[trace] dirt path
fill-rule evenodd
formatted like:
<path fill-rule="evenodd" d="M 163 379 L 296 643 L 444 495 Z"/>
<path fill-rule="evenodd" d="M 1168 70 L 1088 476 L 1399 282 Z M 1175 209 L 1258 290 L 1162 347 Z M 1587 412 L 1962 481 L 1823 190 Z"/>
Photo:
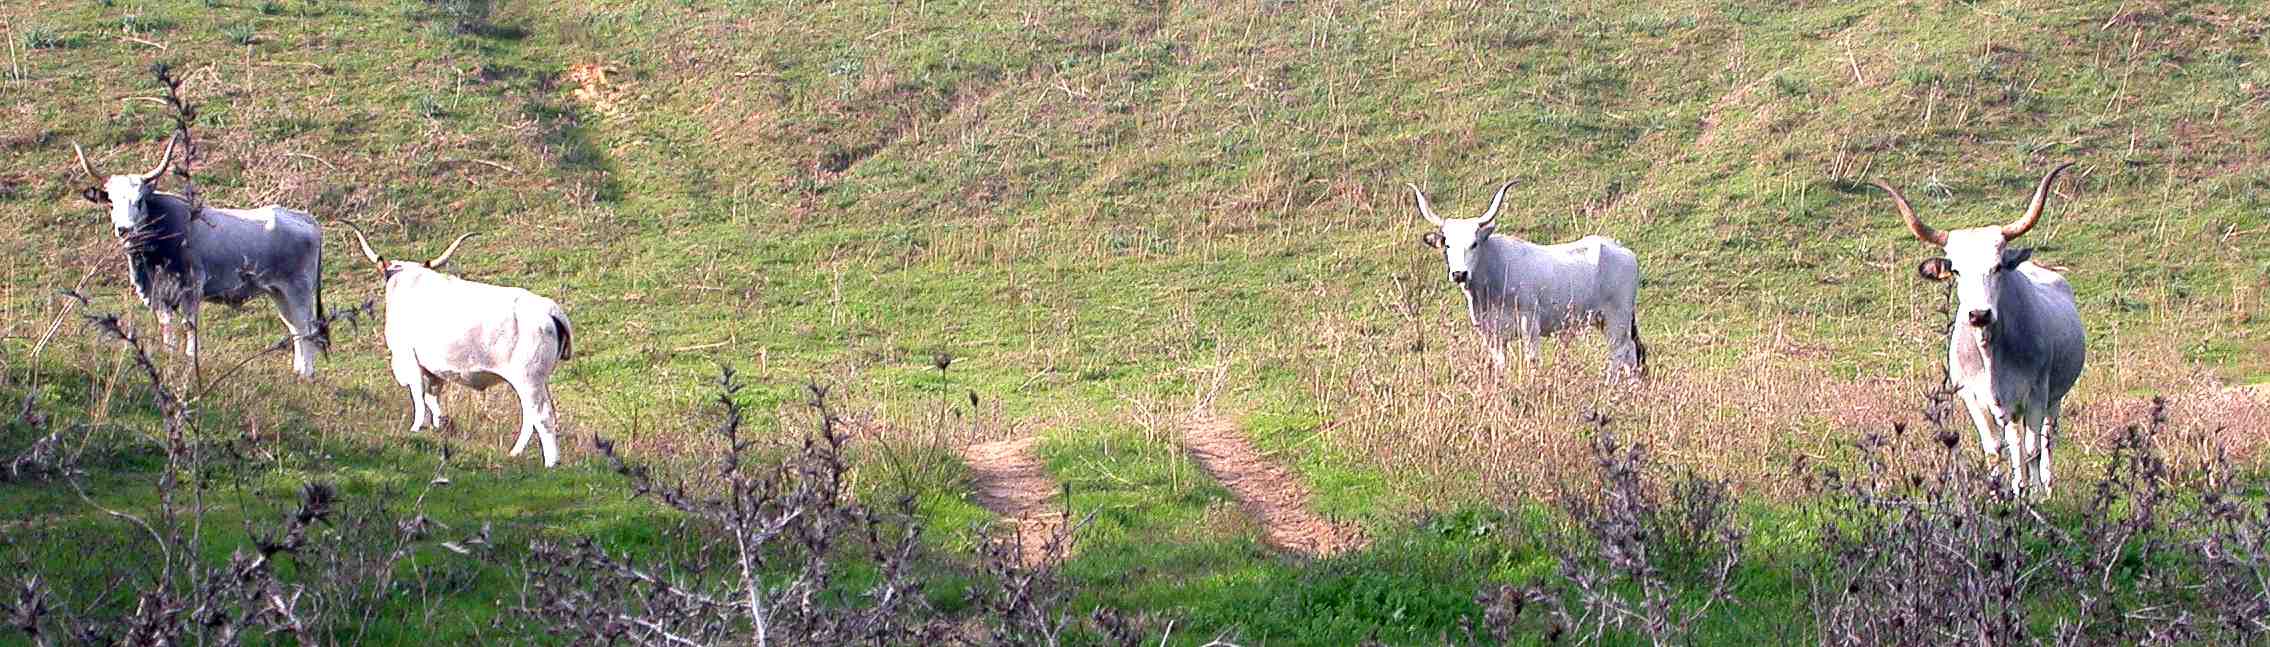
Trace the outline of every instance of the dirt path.
<path fill-rule="evenodd" d="M 1233 424 L 1215 416 L 1200 414 L 1185 423 L 1183 444 L 1204 471 L 1231 491 L 1245 511 L 1263 526 L 1266 543 L 1279 549 L 1308 556 L 1328 556 L 1362 547 L 1367 541 L 1356 528 L 1329 521 L 1309 510 L 1309 493 L 1299 479 L 1261 455 Z"/>
<path fill-rule="evenodd" d="M 971 445 L 962 451 L 963 459 L 971 469 L 975 480 L 975 495 L 979 504 L 1013 523 L 1025 566 L 1039 566 L 1047 560 L 1047 544 L 1065 523 L 1062 504 L 1053 500 L 1058 488 L 1032 450 L 1037 438 L 1025 437 Z"/>

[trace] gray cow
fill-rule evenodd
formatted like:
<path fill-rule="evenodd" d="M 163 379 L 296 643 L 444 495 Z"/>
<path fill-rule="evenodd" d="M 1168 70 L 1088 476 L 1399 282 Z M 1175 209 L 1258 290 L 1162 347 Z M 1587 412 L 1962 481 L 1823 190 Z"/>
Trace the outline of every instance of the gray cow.
<path fill-rule="evenodd" d="M 1519 334 L 1526 357 L 1533 362 L 1538 358 L 1540 338 L 1577 325 L 1600 327 L 1609 346 L 1611 380 L 1621 374 L 1637 377 L 1645 375 L 1646 349 L 1640 340 L 1636 320 L 1636 296 L 1640 270 L 1634 253 L 1610 238 L 1594 235 L 1564 244 L 1539 245 L 1508 236 L 1493 235 L 1497 215 L 1510 182 L 1499 188 L 1487 212 L 1477 219 L 1439 218 L 1422 190 L 1411 184 L 1420 214 L 1440 230 L 1421 237 L 1424 244 L 1443 251 L 1449 278 L 1463 289 L 1471 322 L 1484 335 L 1497 369 L 1505 368 L 1504 346 L 1509 336 Z"/>
<path fill-rule="evenodd" d="M 109 207 L 115 235 L 127 245 L 132 282 L 140 298 L 158 314 L 165 340 L 171 344 L 175 319 L 187 323 L 185 351 L 193 360 L 197 355 L 199 314 L 203 301 L 236 307 L 257 296 L 270 297 L 294 339 L 293 369 L 303 378 L 312 378 L 317 351 L 329 346 L 329 329 L 321 315 L 321 231 L 311 215 L 277 206 L 248 209 L 205 208 L 192 217 L 189 200 L 179 195 L 155 191 L 158 180 L 169 170 L 180 135 L 177 131 L 156 168 L 144 174 L 104 176 L 96 171 L 76 144 L 72 147 L 85 174 L 99 185 L 83 190 L 84 199 Z"/>
<path fill-rule="evenodd" d="M 2072 289 L 2060 273 L 2030 262 L 2031 249 L 2007 247 L 2007 243 L 2031 229 L 2041 218 L 2053 180 L 2072 163 L 2052 169 L 2041 180 L 2024 217 L 2006 225 L 1938 231 L 1921 222 L 1901 193 L 1883 181 L 1874 182 L 1890 195 L 1913 236 L 1944 250 L 1945 256 L 1924 261 L 1917 268 L 1923 278 L 1935 281 L 1955 280 L 1958 305 L 1949 335 L 1948 379 L 1973 419 L 1984 452 L 2005 458 L 2011 469 L 2011 488 L 2020 489 L 2029 480 L 2045 496 L 2050 488 L 2051 450 L 2058 428 L 2062 401 L 2078 379 L 2085 362 L 2085 335 Z"/>

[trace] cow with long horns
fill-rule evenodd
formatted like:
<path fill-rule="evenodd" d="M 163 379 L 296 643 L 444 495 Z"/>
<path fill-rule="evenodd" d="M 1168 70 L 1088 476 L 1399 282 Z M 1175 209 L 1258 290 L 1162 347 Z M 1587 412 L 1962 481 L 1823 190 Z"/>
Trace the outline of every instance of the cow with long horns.
<path fill-rule="evenodd" d="M 2032 249 L 2008 247 L 2009 243 L 2038 224 L 2057 176 L 2073 164 L 2066 162 L 2043 176 L 2024 215 L 2010 224 L 1938 231 L 1921 221 L 1901 192 L 1880 180 L 1873 183 L 1890 195 L 1910 232 L 1921 241 L 1943 249 L 1945 256 L 1925 260 L 1917 267 L 1920 277 L 1933 281 L 1955 280 L 1957 306 L 1949 334 L 1947 378 L 1970 414 L 1984 451 L 2008 461 L 2014 491 L 2030 485 L 2044 495 L 2050 490 L 2051 450 L 2057 438 L 2062 400 L 2077 381 L 2085 362 L 2085 336 L 2072 289 L 2060 273 L 2031 262 Z"/>
<path fill-rule="evenodd" d="M 1423 235 L 1422 244 L 1443 252 L 1449 279 L 1460 287 L 1467 301 L 1470 321 L 1483 336 L 1497 368 L 1504 370 L 1507 338 L 1519 336 L 1527 360 L 1537 361 L 1541 337 L 1579 326 L 1599 327 L 1606 339 L 1610 356 L 1609 377 L 1645 375 L 1646 348 L 1640 341 L 1635 314 L 1639 267 L 1635 254 L 1613 239 L 1595 235 L 1559 245 L 1538 245 L 1513 236 L 1496 235 L 1496 218 L 1512 182 L 1499 187 L 1486 213 L 1475 219 L 1443 218 L 1436 214 L 1424 192 L 1410 184 L 1420 214 L 1439 230 Z"/>
<path fill-rule="evenodd" d="M 236 307 L 257 296 L 270 297 L 291 333 L 294 371 L 303 378 L 313 377 L 316 355 L 329 344 L 329 327 L 321 315 L 321 229 L 310 214 L 272 205 L 255 209 L 202 208 L 192 215 L 191 199 L 155 190 L 160 179 L 174 164 L 174 150 L 181 137 L 179 131 L 168 142 L 158 166 L 143 174 L 105 176 L 97 171 L 77 144 L 72 144 L 81 169 L 95 185 L 81 192 L 86 200 L 109 208 L 115 236 L 127 247 L 131 280 L 140 299 L 158 315 L 165 340 L 171 344 L 176 320 L 186 324 L 185 352 L 194 360 L 198 353 L 201 304 L 208 301 Z"/>
<path fill-rule="evenodd" d="M 409 390 L 415 412 L 411 431 L 443 426 L 439 395 L 444 383 L 454 383 L 482 391 L 501 382 L 510 385 L 521 401 L 522 416 L 519 436 L 509 455 L 522 454 L 532 436 L 540 438 L 546 467 L 557 465 L 559 453 L 555 436 L 556 418 L 549 380 L 559 363 L 573 356 L 572 333 L 568 318 L 557 302 L 523 289 L 470 281 L 439 271 L 472 233 L 460 235 L 437 257 L 426 263 L 385 259 L 372 248 L 360 229 L 349 223 L 363 254 L 381 272 L 385 293 L 385 336 L 395 380 Z"/>

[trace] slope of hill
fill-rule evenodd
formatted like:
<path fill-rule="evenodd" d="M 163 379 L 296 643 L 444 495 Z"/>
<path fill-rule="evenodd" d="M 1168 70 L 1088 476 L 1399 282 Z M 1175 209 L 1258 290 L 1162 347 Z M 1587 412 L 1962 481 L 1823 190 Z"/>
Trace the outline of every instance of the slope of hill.
<path fill-rule="evenodd" d="M 950 448 L 996 437 L 1039 435 L 1036 453 L 1096 521 L 1072 572 L 1098 580 L 1127 577 L 1118 602 L 1216 609 L 1212 627 L 1242 623 L 1233 600 L 1177 591 L 1284 577 L 1254 528 L 1176 445 L 1178 424 L 1194 409 L 1220 413 L 1307 480 L 1319 512 L 1391 534 L 1420 514 L 1533 497 L 1582 460 L 1583 411 L 1608 410 L 1670 457 L 1768 500 L 1785 494 L 1792 459 L 1831 457 L 1855 435 L 1908 417 L 1940 369 L 1943 289 L 1912 279 L 1922 248 L 1867 179 L 1898 183 L 1933 223 L 1973 225 L 2013 218 L 2039 174 L 2064 159 L 2081 162 L 2029 242 L 2045 262 L 2069 266 L 2092 337 L 2065 464 L 2081 469 L 2149 392 L 2177 391 L 2182 425 L 2238 415 L 2211 394 L 2270 375 L 2270 149 L 2270 12 L 2247 2 L 1610 2 L 1485 5 L 1357 1 L 768 3 L 678 1 L 210 2 L 31 0 L 0 9 L 11 41 L 0 201 L 12 234 L 0 247 L 0 318 L 14 393 L 44 374 L 78 375 L 42 396 L 70 406 L 92 402 L 116 372 L 96 345 L 28 356 L 60 304 L 52 291 L 86 282 L 100 309 L 136 310 L 97 212 L 77 199 L 76 140 L 106 169 L 146 166 L 167 133 L 143 68 L 172 61 L 205 106 L 198 183 L 214 203 L 290 205 L 373 231 L 384 251 L 421 257 L 464 230 L 484 233 L 459 254 L 461 272 L 554 295 L 574 314 L 580 354 L 555 380 L 571 437 L 616 436 L 630 453 L 697 465 L 717 448 L 696 417 L 705 377 L 721 362 L 750 371 L 756 404 L 784 409 L 807 379 L 842 385 L 879 439 L 922 446 L 926 510 L 951 523 L 980 520 Z M 1640 317 L 1659 377 L 1636 389 L 1596 389 L 1597 340 L 1581 335 L 1497 383 L 1486 372 L 1402 185 L 1416 182 L 1446 211 L 1476 212 L 1498 181 L 1517 180 L 1499 231 L 1546 242 L 1606 233 L 1640 252 L 1645 276 Z M 349 448 L 388 444 L 406 428 L 375 325 L 344 328 L 316 384 L 289 383 L 282 362 L 261 361 L 229 406 Z M 515 410 L 504 394 L 450 397 L 472 425 L 447 441 L 484 457 L 501 448 Z M 281 331 L 259 307 L 211 315 L 209 348 L 241 358 Z M 337 306 L 375 297 L 379 287 L 343 237 L 327 248 L 327 299 Z M 983 402 L 980 431 L 939 432 L 942 406 L 967 394 Z M 2238 427 L 2223 436 L 2250 462 L 2262 444 Z"/>

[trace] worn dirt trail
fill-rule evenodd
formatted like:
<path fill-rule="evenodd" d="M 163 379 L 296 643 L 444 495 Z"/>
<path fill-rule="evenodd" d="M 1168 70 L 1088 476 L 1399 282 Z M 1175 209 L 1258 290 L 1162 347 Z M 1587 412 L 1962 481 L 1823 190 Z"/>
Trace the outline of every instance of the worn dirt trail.
<path fill-rule="evenodd" d="M 1065 523 L 1062 504 L 1053 500 L 1059 489 L 1033 451 L 1036 437 L 1024 437 L 970 445 L 962 451 L 962 457 L 972 471 L 976 485 L 975 494 L 979 504 L 1014 524 L 1020 554 L 1026 566 L 1038 566 L 1048 562 L 1047 545 Z"/>
<path fill-rule="evenodd" d="M 1205 472 L 1232 492 L 1244 510 L 1262 525 L 1266 542 L 1277 549 L 1313 557 L 1329 556 L 1363 547 L 1369 541 L 1354 527 L 1335 523 L 1310 511 L 1310 494 L 1298 478 L 1260 454 L 1233 423 L 1208 414 L 1199 414 L 1184 425 L 1183 444 Z"/>

